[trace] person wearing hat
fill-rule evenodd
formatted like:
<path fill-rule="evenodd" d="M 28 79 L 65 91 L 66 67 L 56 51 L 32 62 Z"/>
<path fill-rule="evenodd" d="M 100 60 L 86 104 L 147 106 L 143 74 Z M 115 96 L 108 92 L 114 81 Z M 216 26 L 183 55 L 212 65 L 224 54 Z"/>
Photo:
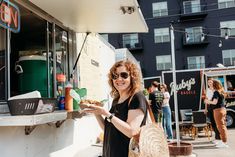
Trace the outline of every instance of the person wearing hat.
<path fill-rule="evenodd" d="M 109 111 L 102 107 L 93 105 L 90 106 L 90 110 L 84 112 L 95 114 L 97 120 L 100 125 L 104 130 L 104 134 L 103 151 L 102 157 L 128 157 L 128 154 L 130 138 L 139 133 L 140 127 L 146 123 L 147 113 L 147 101 L 141 89 L 141 83 L 140 72 L 137 66 L 133 63 L 129 61 L 120 61 L 115 63 L 108 74 L 109 84 L 111 88 L 111 96 L 114 97 L 111 109 Z"/>

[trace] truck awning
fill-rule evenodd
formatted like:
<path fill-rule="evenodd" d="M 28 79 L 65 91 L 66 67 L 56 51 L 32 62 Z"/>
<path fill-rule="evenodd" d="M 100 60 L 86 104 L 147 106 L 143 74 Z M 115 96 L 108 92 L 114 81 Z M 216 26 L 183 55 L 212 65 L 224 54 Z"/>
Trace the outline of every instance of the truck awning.
<path fill-rule="evenodd" d="M 120 33 L 143 32 L 148 32 L 148 28 L 138 4 L 136 0 L 28 0 L 43 10 L 63 23 L 64 26 L 68 27 L 76 32 L 84 32 L 107 33 Z"/>
<path fill-rule="evenodd" d="M 233 69 L 218 69 L 214 70 L 204 71 L 205 75 L 207 75 L 209 77 L 217 76 L 230 75 L 235 75 L 235 68 Z"/>

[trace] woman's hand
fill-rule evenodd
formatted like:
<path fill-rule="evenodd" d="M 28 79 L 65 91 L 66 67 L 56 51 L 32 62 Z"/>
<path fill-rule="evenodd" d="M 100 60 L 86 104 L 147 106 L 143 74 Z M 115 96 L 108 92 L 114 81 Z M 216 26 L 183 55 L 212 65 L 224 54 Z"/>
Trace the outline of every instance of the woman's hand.
<path fill-rule="evenodd" d="M 205 99 L 204 102 L 205 104 L 209 104 L 209 100 L 207 99 Z"/>
<path fill-rule="evenodd" d="M 106 116 L 106 117 L 110 115 L 111 113 L 103 108 L 103 107 L 95 105 L 91 104 L 93 105 L 88 106 L 90 107 L 83 111 L 86 113 L 91 113 L 97 115 L 101 115 Z"/>

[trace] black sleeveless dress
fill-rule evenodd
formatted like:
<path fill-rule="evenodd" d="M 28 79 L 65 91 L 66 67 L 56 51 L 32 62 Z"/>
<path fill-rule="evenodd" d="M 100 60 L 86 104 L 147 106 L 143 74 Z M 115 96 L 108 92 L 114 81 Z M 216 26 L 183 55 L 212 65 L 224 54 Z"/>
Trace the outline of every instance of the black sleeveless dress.
<path fill-rule="evenodd" d="M 128 150 L 130 139 L 122 133 L 111 123 L 109 123 L 105 118 L 104 142 L 103 145 L 103 157 L 128 157 Z M 128 116 L 128 110 L 137 109 L 141 109 L 145 114 L 144 118 L 141 124 L 143 126 L 146 122 L 147 108 L 147 104 L 145 96 L 140 92 L 136 94 L 135 94 L 132 99 L 129 105 L 128 105 L 130 97 L 122 103 L 118 104 L 115 103 L 114 99 L 113 104 L 110 110 L 111 113 L 114 113 L 115 116 L 124 121 L 126 121 Z"/>

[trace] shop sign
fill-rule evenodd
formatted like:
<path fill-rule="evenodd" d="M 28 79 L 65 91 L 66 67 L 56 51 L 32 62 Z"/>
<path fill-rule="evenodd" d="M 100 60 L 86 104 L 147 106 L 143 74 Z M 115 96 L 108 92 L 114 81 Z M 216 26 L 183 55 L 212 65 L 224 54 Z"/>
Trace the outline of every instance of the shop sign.
<path fill-rule="evenodd" d="M 15 33 L 18 33 L 20 30 L 20 13 L 19 8 L 8 0 L 0 0 L 0 26 L 1 26 Z"/>
<path fill-rule="evenodd" d="M 176 78 L 177 82 L 176 83 L 176 88 L 173 84 L 173 77 L 172 73 L 164 73 L 164 80 L 165 84 L 169 87 L 169 92 L 172 96 L 173 94 L 174 88 L 175 88 L 175 89 L 177 93 L 177 99 L 179 103 L 180 108 L 191 108 L 194 110 L 198 110 L 200 102 L 201 86 L 201 77 L 199 69 L 198 71 L 190 71 L 180 72 L 176 72 Z M 173 109 L 174 106 L 174 100 L 173 96 L 171 97 L 170 101 L 170 104 Z"/>

